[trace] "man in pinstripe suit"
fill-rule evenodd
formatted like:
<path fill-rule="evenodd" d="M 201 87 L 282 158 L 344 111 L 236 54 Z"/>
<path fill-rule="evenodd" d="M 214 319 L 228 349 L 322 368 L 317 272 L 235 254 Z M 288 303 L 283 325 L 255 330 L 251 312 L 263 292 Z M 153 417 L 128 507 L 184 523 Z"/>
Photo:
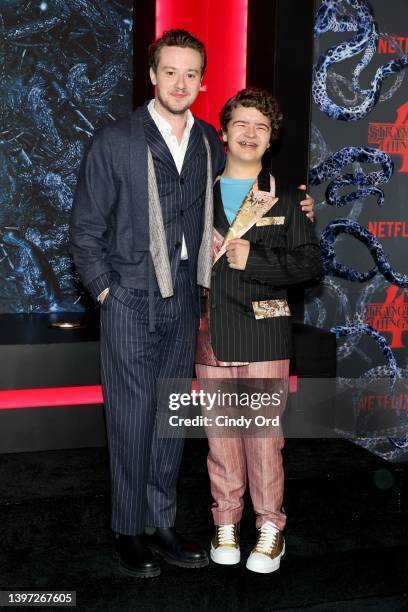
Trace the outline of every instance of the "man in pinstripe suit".
<path fill-rule="evenodd" d="M 121 569 L 135 577 L 151 577 L 160 574 L 160 567 L 151 551 L 158 553 L 168 562 L 183 567 L 201 567 L 209 563 L 204 550 L 185 543 L 173 528 L 176 509 L 176 484 L 183 446 L 182 439 L 160 439 L 156 427 L 158 379 L 190 379 L 192 372 L 199 315 L 198 285 L 210 287 L 213 213 L 212 180 L 222 169 L 225 161 L 223 148 L 214 128 L 191 114 L 189 108 L 198 94 L 206 62 L 205 48 L 201 42 L 185 30 L 171 30 L 150 48 L 150 74 L 157 96 L 130 116 L 98 131 L 87 149 L 80 170 L 71 223 L 71 250 L 83 283 L 101 306 L 101 350 L 102 378 L 111 466 L 112 506 L 112 527 Z"/>
<path fill-rule="evenodd" d="M 206 62 L 205 48 L 199 40 L 181 29 L 166 32 L 150 49 L 150 74 L 157 91 L 155 99 L 126 118 L 99 130 L 88 147 L 81 166 L 71 221 L 71 248 L 77 268 L 86 287 L 101 304 L 101 342 L 102 376 L 111 464 L 112 504 L 112 528 L 116 535 L 115 542 L 122 570 L 136 577 L 151 577 L 160 574 L 160 566 L 151 551 L 159 553 L 169 562 L 182 567 L 201 567 L 209 563 L 205 550 L 185 543 L 173 528 L 176 508 L 176 484 L 183 446 L 183 439 L 160 439 L 156 429 L 157 381 L 161 379 L 191 379 L 199 314 L 198 283 L 210 286 L 212 225 L 212 176 L 219 173 L 224 163 L 224 150 L 214 128 L 192 115 L 189 108 L 198 95 Z"/>

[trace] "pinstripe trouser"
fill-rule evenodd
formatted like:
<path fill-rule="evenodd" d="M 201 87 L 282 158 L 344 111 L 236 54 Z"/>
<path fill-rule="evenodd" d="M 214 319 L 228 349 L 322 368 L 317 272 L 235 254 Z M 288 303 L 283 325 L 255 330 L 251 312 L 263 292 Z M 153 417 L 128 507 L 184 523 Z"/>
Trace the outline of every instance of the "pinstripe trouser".
<path fill-rule="evenodd" d="M 241 519 L 244 507 L 243 498 L 248 477 L 251 498 L 256 516 L 256 527 L 258 528 L 267 521 L 271 521 L 282 531 L 286 522 L 286 516 L 282 509 L 284 485 L 284 474 L 281 451 L 284 445 L 283 435 L 267 435 L 263 437 L 242 436 L 238 437 L 226 437 L 208 436 L 209 450 L 207 462 L 212 494 L 214 500 L 212 511 L 215 525 L 238 523 Z M 196 372 L 202 389 L 206 379 L 224 379 L 255 378 L 266 379 L 277 378 L 287 381 L 289 373 L 289 359 L 263 362 L 255 362 L 239 366 L 210 366 L 196 364 Z M 282 409 L 286 403 L 286 389 L 282 402 Z"/>
<path fill-rule="evenodd" d="M 176 484 L 185 439 L 172 439 L 160 438 L 157 434 L 156 423 L 158 379 L 191 379 L 194 358 L 198 316 L 194 308 L 194 301 L 187 266 L 180 266 L 174 288 L 174 297 L 166 299 L 155 297 L 156 329 L 155 333 L 149 333 L 148 316 L 148 297 L 144 291 L 113 286 L 101 309 L 101 370 L 110 457 L 112 508 L 111 524 L 113 531 L 124 534 L 135 535 L 142 532 L 145 527 L 169 527 L 174 525 L 176 509 Z"/>

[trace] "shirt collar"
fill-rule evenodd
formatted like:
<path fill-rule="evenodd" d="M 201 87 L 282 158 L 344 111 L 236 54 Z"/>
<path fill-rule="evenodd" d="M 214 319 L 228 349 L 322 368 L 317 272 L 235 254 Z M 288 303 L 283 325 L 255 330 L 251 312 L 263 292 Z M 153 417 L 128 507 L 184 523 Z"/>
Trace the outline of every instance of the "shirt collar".
<path fill-rule="evenodd" d="M 172 128 L 169 122 L 165 119 L 158 113 L 154 107 L 154 103 L 155 99 L 151 99 L 147 107 L 152 118 L 155 122 L 160 132 L 165 133 L 169 135 L 172 134 Z M 186 128 L 183 137 L 190 132 L 192 127 L 194 123 L 194 117 L 190 110 L 188 110 L 187 113 Z"/>

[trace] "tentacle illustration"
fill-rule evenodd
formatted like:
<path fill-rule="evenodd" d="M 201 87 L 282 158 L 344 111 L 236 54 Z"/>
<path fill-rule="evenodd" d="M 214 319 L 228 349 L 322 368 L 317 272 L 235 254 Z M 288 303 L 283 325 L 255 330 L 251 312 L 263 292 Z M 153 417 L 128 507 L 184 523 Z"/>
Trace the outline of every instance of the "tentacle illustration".
<path fill-rule="evenodd" d="M 389 182 L 395 168 L 393 162 L 388 154 L 371 147 L 346 147 L 341 149 L 310 170 L 309 175 L 309 181 L 311 185 L 318 185 L 333 178 L 326 191 L 326 200 L 328 204 L 335 206 L 343 206 L 370 195 L 378 195 L 378 205 L 384 204 L 384 193 L 377 185 Z M 353 173 L 348 173 L 341 177 L 343 167 L 354 162 L 377 164 L 381 164 L 382 170 L 373 171 L 366 174 L 361 170 L 357 170 Z M 343 196 L 338 195 L 339 189 L 349 185 L 356 185 L 360 188 Z"/>
<path fill-rule="evenodd" d="M 383 335 L 381 334 L 372 327 L 368 325 L 350 325 L 348 326 L 336 326 L 330 329 L 338 337 L 352 336 L 363 333 L 374 339 L 377 343 L 387 361 L 390 372 L 390 377 L 394 385 L 397 375 L 397 365 L 395 357 L 389 345 Z"/>
<path fill-rule="evenodd" d="M 372 279 L 376 275 L 377 270 L 391 283 L 403 288 L 408 287 L 408 276 L 394 270 L 388 260 L 381 245 L 375 236 L 365 228 L 359 224 L 345 219 L 339 219 L 331 222 L 322 233 L 321 238 L 321 245 L 324 259 L 325 273 L 347 279 L 353 282 L 365 282 Z M 341 233 L 349 234 L 366 245 L 370 252 L 375 262 L 376 266 L 367 272 L 359 272 L 336 261 L 334 243 L 337 237 Z"/>
<path fill-rule="evenodd" d="M 339 4 L 338 0 L 323 0 L 316 16 L 314 31 L 316 38 L 327 32 L 355 32 L 354 36 L 350 39 L 332 47 L 319 57 L 314 68 L 312 92 L 315 101 L 320 110 L 332 118 L 345 121 L 355 121 L 366 117 L 371 111 L 379 99 L 382 83 L 389 77 L 399 72 L 408 65 L 408 55 L 404 54 L 391 60 L 377 70 L 368 89 L 362 88 L 359 83 L 360 75 L 370 62 L 375 52 L 379 36 L 378 29 L 373 13 L 368 3 L 364 0 L 344 0 L 354 12 L 354 16 L 347 15 L 341 12 L 344 3 Z M 363 54 L 354 71 L 352 79 L 352 90 L 364 98 L 353 106 L 342 106 L 331 99 L 327 90 L 327 83 L 332 66 L 358 55 Z"/>

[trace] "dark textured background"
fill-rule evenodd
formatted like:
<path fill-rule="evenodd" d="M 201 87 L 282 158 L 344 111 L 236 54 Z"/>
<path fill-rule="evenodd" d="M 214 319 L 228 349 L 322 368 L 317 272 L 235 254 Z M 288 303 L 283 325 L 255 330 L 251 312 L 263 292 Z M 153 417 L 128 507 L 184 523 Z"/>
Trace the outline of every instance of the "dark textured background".
<path fill-rule="evenodd" d="M 68 252 L 67 229 L 78 167 L 84 148 L 97 127 L 129 112 L 132 107 L 132 0 L 52 0 L 46 1 L 0 0 L 0 21 L 1 25 L 0 56 L 1 65 L 0 90 L 0 313 L 69 311 L 82 310 L 84 306 L 83 290 L 77 282 Z"/>

